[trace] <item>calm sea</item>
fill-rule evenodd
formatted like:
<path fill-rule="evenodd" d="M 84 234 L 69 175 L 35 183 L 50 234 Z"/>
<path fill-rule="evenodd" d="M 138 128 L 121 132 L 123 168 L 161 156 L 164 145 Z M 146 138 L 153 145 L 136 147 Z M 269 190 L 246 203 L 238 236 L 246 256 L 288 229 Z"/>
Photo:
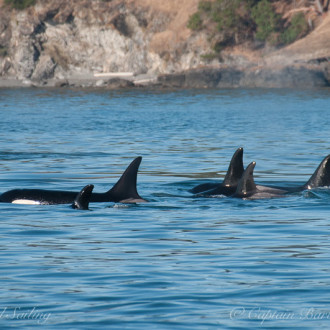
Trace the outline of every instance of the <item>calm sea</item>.
<path fill-rule="evenodd" d="M 138 191 L 149 203 L 137 205 L 95 203 L 90 205 L 90 211 L 73 210 L 67 205 L 48 206 L 0 204 L 0 327 L 30 329 L 278 329 L 330 329 L 330 191 L 325 189 L 295 194 L 285 198 L 251 201 L 228 198 L 196 198 L 188 190 L 200 183 L 222 180 L 232 155 L 238 147 L 244 147 L 244 163 L 256 162 L 255 175 L 257 183 L 296 185 L 306 182 L 323 158 L 330 153 L 330 90 L 268 90 L 120 91 L 86 91 L 78 90 L 2 89 L 0 93 L 0 192 L 15 188 L 63 189 L 77 191 L 87 184 L 94 183 L 96 193 L 109 190 L 135 156 L 143 156 L 138 179 Z"/>

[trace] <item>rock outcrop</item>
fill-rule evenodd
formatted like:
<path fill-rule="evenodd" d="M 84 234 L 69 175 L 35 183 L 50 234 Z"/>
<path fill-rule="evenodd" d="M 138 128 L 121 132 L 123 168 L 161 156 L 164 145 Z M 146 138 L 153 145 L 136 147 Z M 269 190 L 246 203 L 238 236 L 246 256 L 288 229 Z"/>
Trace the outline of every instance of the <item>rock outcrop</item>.
<path fill-rule="evenodd" d="M 270 68 L 266 67 L 260 68 L 253 68 L 245 70 L 234 68 L 221 68 L 215 69 L 211 68 L 190 70 L 186 72 L 182 72 L 177 74 L 173 74 L 159 75 L 158 80 L 159 86 L 166 88 L 233 88 L 237 87 L 260 88 L 309 88 L 326 87 L 330 85 L 328 78 L 323 70 L 313 67 L 308 68 L 304 66 L 288 66 L 279 68 Z"/>

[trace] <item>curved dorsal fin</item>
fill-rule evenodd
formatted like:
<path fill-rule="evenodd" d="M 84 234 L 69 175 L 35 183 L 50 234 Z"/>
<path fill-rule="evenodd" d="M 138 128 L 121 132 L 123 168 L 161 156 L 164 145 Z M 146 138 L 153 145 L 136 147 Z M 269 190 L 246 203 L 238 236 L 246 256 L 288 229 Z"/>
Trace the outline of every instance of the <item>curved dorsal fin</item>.
<path fill-rule="evenodd" d="M 235 193 L 234 196 L 235 197 L 245 198 L 251 196 L 257 189 L 256 185 L 254 181 L 253 173 L 256 163 L 257 162 L 251 162 L 246 169 L 243 174 L 239 182 Z"/>
<path fill-rule="evenodd" d="M 330 186 L 330 155 L 327 155 L 322 161 L 311 177 L 308 181 L 303 187 L 303 189 L 311 189 L 315 188 L 320 187 Z"/>
<path fill-rule="evenodd" d="M 87 185 L 79 192 L 72 205 L 72 208 L 77 209 L 88 210 L 90 200 L 93 188 L 94 188 L 94 185 L 90 184 L 91 185 Z"/>
<path fill-rule="evenodd" d="M 110 195 L 111 200 L 115 202 L 131 201 L 132 202 L 139 202 L 146 201 L 138 195 L 136 184 L 137 184 L 137 175 L 140 164 L 142 160 L 142 157 L 138 157 L 132 161 L 115 185 L 106 193 Z"/>
<path fill-rule="evenodd" d="M 243 148 L 241 147 L 236 150 L 236 151 L 232 157 L 231 161 L 224 179 L 223 184 L 224 185 L 228 187 L 237 186 L 238 183 L 242 176 L 244 172 L 243 159 Z"/>

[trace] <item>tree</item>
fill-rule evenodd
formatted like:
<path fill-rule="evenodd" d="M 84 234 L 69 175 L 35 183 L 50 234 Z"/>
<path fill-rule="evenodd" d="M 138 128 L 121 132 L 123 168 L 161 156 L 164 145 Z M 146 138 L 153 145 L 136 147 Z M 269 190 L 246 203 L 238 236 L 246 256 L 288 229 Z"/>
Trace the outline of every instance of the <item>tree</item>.
<path fill-rule="evenodd" d="M 261 0 L 257 5 L 253 7 L 252 12 L 252 17 L 256 23 L 257 27 L 256 38 L 262 41 L 266 41 L 268 39 L 276 32 L 277 32 L 280 24 L 280 18 L 278 14 L 276 14 L 271 4 L 268 0 Z"/>

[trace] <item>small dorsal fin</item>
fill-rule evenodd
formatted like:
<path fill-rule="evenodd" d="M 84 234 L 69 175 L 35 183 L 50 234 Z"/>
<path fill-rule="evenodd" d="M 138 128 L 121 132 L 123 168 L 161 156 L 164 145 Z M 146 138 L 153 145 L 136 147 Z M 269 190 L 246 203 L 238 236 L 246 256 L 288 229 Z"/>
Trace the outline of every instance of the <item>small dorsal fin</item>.
<path fill-rule="evenodd" d="M 142 157 L 138 157 L 132 161 L 120 178 L 116 184 L 109 190 L 107 194 L 109 194 L 112 201 L 116 202 L 120 202 L 124 201 L 129 202 L 140 202 L 145 201 L 138 194 L 136 185 L 137 183 L 137 175 L 140 164 L 142 160 Z"/>
<path fill-rule="evenodd" d="M 246 169 L 243 174 L 238 184 L 234 197 L 238 197 L 243 198 L 251 196 L 257 189 L 256 185 L 254 181 L 253 173 L 256 163 L 257 162 L 251 162 Z"/>
<path fill-rule="evenodd" d="M 76 209 L 87 210 L 88 210 L 90 200 L 93 188 L 94 188 L 94 185 L 90 184 L 91 185 L 87 185 L 79 192 L 72 205 L 72 208 Z"/>
<path fill-rule="evenodd" d="M 330 155 L 327 155 L 322 161 L 316 170 L 308 181 L 303 187 L 305 189 L 311 189 L 319 187 L 323 187 L 330 186 Z"/>
<path fill-rule="evenodd" d="M 229 187 L 237 186 L 238 183 L 242 176 L 244 172 L 243 159 L 243 148 L 241 147 L 236 150 L 236 151 L 232 157 L 229 167 L 223 182 L 223 185 Z"/>

